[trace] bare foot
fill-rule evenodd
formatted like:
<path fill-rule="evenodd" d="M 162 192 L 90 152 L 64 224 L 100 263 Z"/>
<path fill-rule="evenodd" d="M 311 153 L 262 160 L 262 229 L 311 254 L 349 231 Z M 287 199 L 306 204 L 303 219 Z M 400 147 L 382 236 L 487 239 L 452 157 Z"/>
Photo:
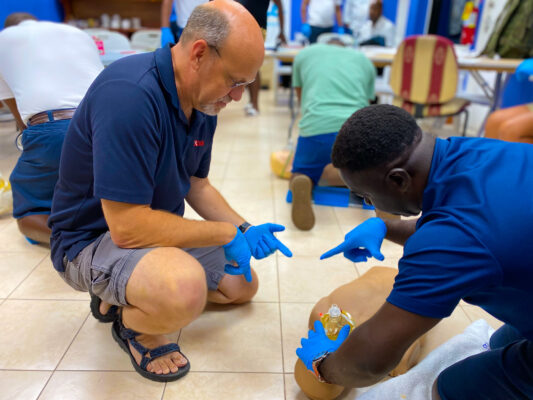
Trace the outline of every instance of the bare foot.
<path fill-rule="evenodd" d="M 147 371 L 158 374 L 166 374 L 178 372 L 179 367 L 183 367 L 187 364 L 187 360 L 180 352 L 173 352 L 157 358 L 151 362 L 146 367 Z M 154 349 L 160 346 L 171 343 L 164 335 L 150 335 L 142 334 L 136 337 L 136 340 L 145 347 L 149 349 Z M 132 346 L 130 341 L 129 346 L 130 350 L 134 357 L 138 365 L 140 365 L 142 358 L 141 354 Z M 149 358 L 150 353 L 146 354 Z"/>

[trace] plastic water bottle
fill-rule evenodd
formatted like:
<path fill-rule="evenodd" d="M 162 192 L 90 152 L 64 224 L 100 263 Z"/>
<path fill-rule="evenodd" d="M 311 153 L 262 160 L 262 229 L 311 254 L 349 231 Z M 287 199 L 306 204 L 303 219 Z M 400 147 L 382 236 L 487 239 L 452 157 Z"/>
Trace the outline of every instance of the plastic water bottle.
<path fill-rule="evenodd" d="M 0 173 L 0 216 L 7 214 L 12 212 L 12 194 L 10 182 L 5 180 Z"/>
<path fill-rule="evenodd" d="M 342 327 L 346 325 L 350 325 L 350 333 L 355 326 L 351 316 L 348 312 L 342 310 L 335 304 L 333 304 L 328 311 L 328 313 L 320 315 L 320 319 L 325 329 L 325 332 L 329 339 L 334 340 L 336 339 Z"/>

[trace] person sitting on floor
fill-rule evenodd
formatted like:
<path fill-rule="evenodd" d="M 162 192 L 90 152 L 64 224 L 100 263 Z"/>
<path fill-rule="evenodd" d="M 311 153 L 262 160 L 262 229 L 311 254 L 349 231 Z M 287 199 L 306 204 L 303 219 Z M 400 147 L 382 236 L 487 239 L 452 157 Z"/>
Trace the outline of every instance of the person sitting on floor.
<path fill-rule="evenodd" d="M 292 193 L 292 220 L 295 226 L 302 230 L 309 230 L 314 226 L 315 218 L 311 203 L 313 186 L 317 185 L 322 175 L 326 184 L 330 186 L 344 186 L 336 170 L 331 165 L 331 149 L 337 133 L 344 122 L 353 112 L 368 105 L 374 98 L 374 84 L 376 73 L 374 66 L 364 54 L 346 46 L 338 38 L 334 38 L 326 44 L 315 44 L 307 47 L 300 51 L 294 60 L 292 82 L 301 105 L 301 119 L 299 123 L 299 136 L 294 158 L 290 186 Z"/>
<path fill-rule="evenodd" d="M 36 20 L 30 13 L 15 13 L 6 17 L 4 28 L 0 33 L 0 100 L 4 100 L 14 115 L 21 133 L 22 152 L 10 177 L 13 196 L 13 215 L 17 220 L 19 229 L 31 243 L 50 243 L 50 232 L 47 223 L 51 208 L 54 187 L 57 181 L 62 144 L 71 118 L 90 85 L 103 68 L 97 49 L 91 37 L 79 29 L 69 25 Z"/>

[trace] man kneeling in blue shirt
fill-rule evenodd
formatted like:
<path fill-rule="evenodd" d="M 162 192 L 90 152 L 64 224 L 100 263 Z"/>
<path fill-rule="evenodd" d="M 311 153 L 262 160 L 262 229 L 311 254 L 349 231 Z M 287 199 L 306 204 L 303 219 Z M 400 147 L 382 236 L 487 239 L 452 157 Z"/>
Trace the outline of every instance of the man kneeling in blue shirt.
<path fill-rule="evenodd" d="M 240 100 L 246 84 L 253 80 L 263 60 L 264 50 L 261 31 L 254 18 L 238 2 L 216 0 L 197 7 L 193 12 L 178 44 L 149 53 L 127 57 L 112 64 L 100 74 L 89 89 L 70 125 L 65 139 L 49 224 L 52 229 L 51 245 L 53 265 L 73 288 L 90 292 L 92 314 L 102 322 L 113 322 L 112 336 L 129 356 L 135 369 L 144 377 L 158 381 L 177 380 L 188 372 L 190 364 L 175 342 L 171 344 L 164 334 L 179 330 L 200 316 L 207 301 L 224 304 L 239 304 L 249 301 L 256 293 L 258 286 L 257 276 L 250 266 L 251 255 L 260 260 L 280 249 L 287 257 L 292 254 L 273 234 L 285 227 L 272 224 L 252 226 L 233 210 L 208 180 L 211 151 L 218 113 L 228 102 Z M 205 221 L 183 219 L 185 200 Z"/>
<path fill-rule="evenodd" d="M 416 220 L 393 220 L 369 219 L 347 234 L 344 242 L 321 257 L 326 258 L 339 253 L 355 262 L 363 262 L 372 256 L 381 259 L 380 246 L 385 237 L 404 246 L 404 254 L 399 263 L 399 271 L 392 291 L 380 310 L 369 320 L 357 328 L 344 340 L 330 341 L 319 328 L 303 340 L 297 354 L 318 379 L 347 387 L 363 387 L 377 382 L 393 369 L 411 343 L 453 312 L 460 300 L 479 306 L 506 324 L 491 336 L 490 350 L 462 360 L 442 371 L 433 385 L 433 399 L 533 399 L 533 289 L 533 264 L 531 260 L 531 239 L 533 235 L 533 146 L 480 138 L 463 138 L 437 139 L 422 132 L 410 114 L 395 106 L 377 105 L 358 110 L 344 124 L 334 144 L 332 155 L 333 165 L 340 169 L 342 178 L 351 189 L 381 210 L 405 216 L 422 215 Z"/>

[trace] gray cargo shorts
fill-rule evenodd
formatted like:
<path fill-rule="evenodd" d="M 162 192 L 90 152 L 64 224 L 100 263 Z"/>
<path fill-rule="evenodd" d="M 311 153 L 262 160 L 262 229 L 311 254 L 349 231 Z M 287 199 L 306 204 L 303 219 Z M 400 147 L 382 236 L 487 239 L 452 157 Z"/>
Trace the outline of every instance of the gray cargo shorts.
<path fill-rule="evenodd" d="M 80 291 L 88 291 L 110 304 L 121 306 L 127 306 L 126 293 L 126 285 L 132 273 L 140 259 L 154 248 L 132 249 L 124 249 L 116 246 L 111 239 L 109 231 L 88 245 L 71 261 L 64 257 L 63 262 L 65 271 L 60 273 L 61 277 L 73 288 Z M 182 248 L 186 252 L 198 260 L 204 269 L 206 276 L 207 285 L 209 290 L 216 290 L 224 274 L 224 267 L 227 262 L 224 255 L 223 247 L 217 246 L 216 247 L 194 248 Z"/>

